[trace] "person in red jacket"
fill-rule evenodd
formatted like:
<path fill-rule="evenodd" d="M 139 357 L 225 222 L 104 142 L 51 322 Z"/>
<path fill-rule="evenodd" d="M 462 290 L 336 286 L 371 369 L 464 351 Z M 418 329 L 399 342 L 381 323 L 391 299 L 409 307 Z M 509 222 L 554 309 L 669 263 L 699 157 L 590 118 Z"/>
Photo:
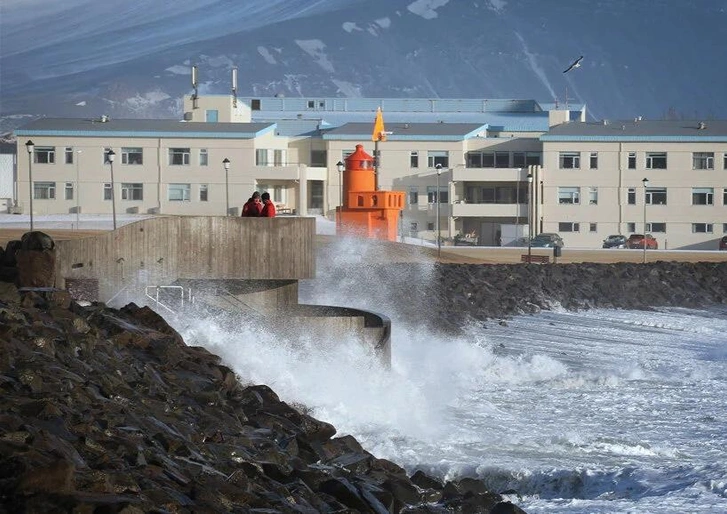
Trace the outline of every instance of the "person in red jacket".
<path fill-rule="evenodd" d="M 257 191 L 255 191 L 247 202 L 243 205 L 241 216 L 244 217 L 260 217 L 263 207 L 260 193 Z"/>
<path fill-rule="evenodd" d="M 275 205 L 273 203 L 270 199 L 270 196 L 268 192 L 264 192 L 261 196 L 263 206 L 260 215 L 262 217 L 275 217 L 276 213 Z"/>

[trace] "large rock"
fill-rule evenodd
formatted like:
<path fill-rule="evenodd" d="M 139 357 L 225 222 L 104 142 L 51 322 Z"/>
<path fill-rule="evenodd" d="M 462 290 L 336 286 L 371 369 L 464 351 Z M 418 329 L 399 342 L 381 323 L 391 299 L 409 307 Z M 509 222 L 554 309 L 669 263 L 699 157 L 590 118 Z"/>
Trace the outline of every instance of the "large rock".
<path fill-rule="evenodd" d="M 16 266 L 18 271 L 17 281 L 18 287 L 55 287 L 55 244 L 51 237 L 40 231 L 26 232 L 22 237 L 20 247 L 15 253 Z"/>

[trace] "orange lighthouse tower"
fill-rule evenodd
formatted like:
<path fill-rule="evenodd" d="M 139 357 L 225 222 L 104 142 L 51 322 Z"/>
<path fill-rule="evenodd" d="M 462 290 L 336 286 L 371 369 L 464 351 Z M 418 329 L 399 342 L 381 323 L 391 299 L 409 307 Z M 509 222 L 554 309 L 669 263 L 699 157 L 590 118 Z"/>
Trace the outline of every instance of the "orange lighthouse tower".
<path fill-rule="evenodd" d="M 345 159 L 345 169 L 343 173 L 343 193 L 342 204 L 339 208 L 338 215 L 338 230 L 339 234 L 356 236 L 395 241 L 397 237 L 397 226 L 400 212 L 403 208 L 404 204 L 405 193 L 397 191 L 384 191 L 376 189 L 376 176 L 374 164 L 374 158 L 363 150 L 363 145 L 358 144 L 354 153 Z"/>

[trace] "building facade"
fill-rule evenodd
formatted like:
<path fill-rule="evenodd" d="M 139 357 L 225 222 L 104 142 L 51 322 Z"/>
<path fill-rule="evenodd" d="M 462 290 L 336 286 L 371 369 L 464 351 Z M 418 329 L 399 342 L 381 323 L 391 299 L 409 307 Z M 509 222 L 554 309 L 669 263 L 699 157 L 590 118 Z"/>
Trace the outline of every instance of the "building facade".
<path fill-rule="evenodd" d="M 237 214 L 253 190 L 268 190 L 281 212 L 332 216 L 340 203 L 341 177 L 337 165 L 361 143 L 367 153 L 377 156 L 377 184 L 380 189 L 403 191 L 408 199 L 400 223 L 400 237 L 488 245 L 517 245 L 539 232 L 559 232 L 568 247 L 598 248 L 606 235 L 643 233 L 644 198 L 646 202 L 647 231 L 657 237 L 661 248 L 712 248 L 727 229 L 727 122 L 642 121 L 587 124 L 585 106 L 542 105 L 530 100 L 446 99 L 238 98 L 229 95 L 185 96 L 182 120 L 39 119 L 17 130 L 17 197 L 21 210 L 29 205 L 31 173 L 34 213 L 111 213 L 113 193 L 117 212 L 187 215 Z M 377 107 L 383 108 L 387 142 L 372 142 L 373 121 Z M 115 152 L 113 190 L 108 150 Z M 34 142 L 33 154 L 26 154 L 26 141 Z"/>

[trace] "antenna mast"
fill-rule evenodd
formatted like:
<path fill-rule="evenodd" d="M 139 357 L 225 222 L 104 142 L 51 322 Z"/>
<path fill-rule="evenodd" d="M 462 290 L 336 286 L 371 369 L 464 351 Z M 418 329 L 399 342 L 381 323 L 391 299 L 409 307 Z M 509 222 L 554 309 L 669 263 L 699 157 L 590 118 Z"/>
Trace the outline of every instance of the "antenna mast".
<path fill-rule="evenodd" d="M 233 66 L 232 70 L 232 74 L 231 78 L 232 84 L 233 105 L 233 109 L 237 107 L 237 76 L 238 68 Z"/>
<path fill-rule="evenodd" d="M 198 91 L 197 70 L 197 66 L 193 64 L 192 68 L 191 77 L 192 86 L 194 90 L 192 97 L 193 109 L 197 108 Z"/>

